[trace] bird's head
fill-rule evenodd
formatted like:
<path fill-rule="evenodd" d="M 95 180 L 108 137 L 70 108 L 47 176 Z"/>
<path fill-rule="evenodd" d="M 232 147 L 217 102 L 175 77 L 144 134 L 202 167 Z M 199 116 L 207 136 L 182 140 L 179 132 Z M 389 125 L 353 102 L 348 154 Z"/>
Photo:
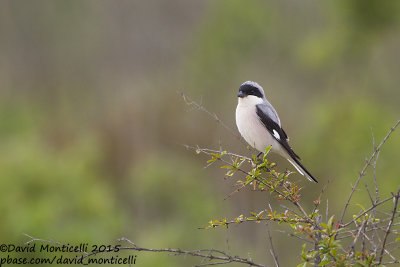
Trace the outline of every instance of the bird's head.
<path fill-rule="evenodd" d="M 239 101 L 248 100 L 252 100 L 255 102 L 259 102 L 265 99 L 265 96 L 263 88 L 257 83 L 252 81 L 246 81 L 240 86 L 239 91 L 237 95 L 239 99 Z"/>

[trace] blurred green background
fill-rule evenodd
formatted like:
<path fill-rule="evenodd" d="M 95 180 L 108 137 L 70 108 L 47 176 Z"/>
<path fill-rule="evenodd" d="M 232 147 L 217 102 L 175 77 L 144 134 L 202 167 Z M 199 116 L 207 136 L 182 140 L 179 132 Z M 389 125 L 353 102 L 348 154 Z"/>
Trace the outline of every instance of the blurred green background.
<path fill-rule="evenodd" d="M 332 180 L 323 199 L 329 198 L 330 214 L 339 214 L 354 182 L 373 146 L 371 128 L 378 143 L 400 117 L 400 1 L 357 0 L 335 1 L 210 1 L 161 0 L 141 1 L 3 1 L 0 6 L 0 241 L 21 244 L 28 240 L 22 233 L 66 243 L 114 244 L 123 235 L 141 246 L 156 248 L 177 247 L 185 249 L 216 248 L 263 263 L 272 264 L 265 224 L 243 224 L 226 229 L 198 230 L 211 219 L 230 218 L 265 208 L 270 199 L 269 195 L 245 191 L 223 200 L 233 189 L 237 178 L 226 180 L 218 167 L 204 168 L 207 158 L 185 149 L 183 144 L 219 149 L 219 144 L 229 151 L 250 155 L 246 145 L 204 113 L 186 105 L 176 91 L 183 92 L 216 114 L 230 127 L 236 131 L 234 116 L 238 86 L 246 80 L 255 80 L 264 87 L 267 97 L 277 110 L 294 149 L 320 183 L 315 186 L 296 174 L 291 177 L 303 187 L 303 204 L 310 208 L 327 181 Z M 382 149 L 376 170 L 382 198 L 399 186 L 400 134 L 397 130 Z M 281 266 L 292 266 L 300 261 L 301 241 L 275 231 L 288 229 L 271 224 Z M 139 266 L 189 266 L 200 263 L 199 259 L 140 253 L 135 264 Z M 362 189 L 354 200 L 368 205 L 368 197 Z M 282 171 L 291 167 L 279 158 L 272 156 Z M 371 170 L 364 181 L 372 187 Z M 360 208 L 352 205 L 351 212 Z M 273 203 L 278 210 L 281 203 Z"/>

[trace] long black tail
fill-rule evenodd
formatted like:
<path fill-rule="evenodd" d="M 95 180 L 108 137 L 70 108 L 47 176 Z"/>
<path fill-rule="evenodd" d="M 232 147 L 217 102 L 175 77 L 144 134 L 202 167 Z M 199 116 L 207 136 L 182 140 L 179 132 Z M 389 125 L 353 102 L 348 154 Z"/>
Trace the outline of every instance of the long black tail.
<path fill-rule="evenodd" d="M 312 182 L 318 183 L 318 182 L 311 174 L 300 162 L 297 158 L 293 157 L 292 156 L 290 160 L 289 158 L 288 160 L 297 170 L 300 174 L 304 176 L 309 180 Z"/>

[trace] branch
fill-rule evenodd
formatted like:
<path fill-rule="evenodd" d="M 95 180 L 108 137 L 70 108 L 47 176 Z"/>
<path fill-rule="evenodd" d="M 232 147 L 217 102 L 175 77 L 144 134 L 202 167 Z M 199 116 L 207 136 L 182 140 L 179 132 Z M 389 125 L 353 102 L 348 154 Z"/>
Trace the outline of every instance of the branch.
<path fill-rule="evenodd" d="M 47 240 L 43 239 L 35 238 L 25 233 L 22 234 L 31 239 L 25 243 L 28 244 L 32 242 L 37 242 L 35 241 L 41 242 L 48 243 L 63 247 L 72 248 L 76 249 L 76 247 L 68 245 L 63 244 L 59 242 L 52 240 Z M 90 254 L 86 252 L 79 249 L 77 249 L 77 252 L 80 252 L 86 255 L 88 255 Z"/>
<path fill-rule="evenodd" d="M 352 244 L 350 249 L 350 253 L 354 253 L 355 247 L 355 246 L 360 235 L 365 228 L 365 227 L 367 223 L 367 221 L 363 221 L 362 225 L 360 226 L 356 236 L 355 236 Z"/>
<path fill-rule="evenodd" d="M 196 146 L 196 147 L 184 144 L 183 146 L 187 149 L 190 149 L 196 151 L 197 153 L 201 153 L 200 152 L 205 154 L 210 155 L 210 153 L 220 153 L 224 152 L 220 149 L 220 150 L 209 149 L 207 148 L 201 148 L 198 146 Z M 225 154 L 229 156 L 234 157 L 245 159 L 247 161 L 252 162 L 252 159 L 248 157 L 233 153 L 225 151 L 227 152 Z"/>
<path fill-rule="evenodd" d="M 272 238 L 269 227 L 268 222 L 266 222 L 267 231 L 269 239 L 270 245 L 271 247 L 270 252 L 274 260 L 274 262 L 276 266 L 277 267 L 279 267 L 279 264 L 278 257 L 275 250 L 273 243 Z"/>
<path fill-rule="evenodd" d="M 227 227 L 232 224 L 238 224 L 246 222 L 254 222 L 258 223 L 262 221 L 267 221 L 265 222 L 271 221 L 281 223 L 288 223 L 295 224 L 293 223 L 313 224 L 313 221 L 310 221 L 310 219 L 294 216 L 296 217 L 292 218 L 290 212 L 287 216 L 282 214 L 275 215 L 268 211 L 264 210 L 257 214 L 253 213 L 251 217 L 245 217 L 241 215 L 237 217 L 232 220 L 228 221 L 226 219 L 218 220 L 213 220 L 209 222 L 209 226 L 205 227 L 201 227 L 198 229 L 206 229 L 213 228 L 221 226 Z M 264 215 L 267 211 L 268 215 Z"/>
<path fill-rule="evenodd" d="M 292 195 L 287 196 L 282 192 L 275 187 L 273 189 L 271 185 L 264 182 L 263 180 L 256 177 L 244 169 L 239 167 L 235 167 L 235 170 L 239 171 L 248 176 L 254 177 L 254 180 L 270 189 L 275 193 L 282 196 L 286 200 L 290 202 L 299 209 L 299 210 L 303 215 L 305 220 L 308 220 L 309 223 L 313 223 L 313 221 L 308 215 L 298 201 L 299 200 L 293 199 Z M 219 151 L 197 147 L 193 147 L 188 145 L 184 145 L 187 149 L 191 149 L 196 151 L 196 153 L 203 153 L 207 155 L 215 157 L 215 160 L 218 160 L 233 167 L 233 164 L 222 158 L 223 154 L 228 156 L 235 157 L 248 161 L 252 164 L 256 164 L 253 159 L 232 153 L 229 153 L 225 151 Z M 268 170 L 268 174 L 272 175 L 276 180 L 280 179 L 277 173 L 272 171 Z M 281 183 L 280 185 L 287 191 L 291 191 L 285 183 Z M 215 154 L 219 154 L 217 158 Z M 208 166 L 214 162 L 213 160 Z M 237 190 L 233 191 L 237 193 Z"/>
<path fill-rule="evenodd" d="M 389 131 L 388 133 L 377 147 L 375 148 L 373 153 L 364 166 L 354 186 L 352 186 L 352 190 L 348 198 L 341 216 L 340 223 L 341 225 L 344 218 L 347 209 L 351 199 L 359 183 L 363 176 L 365 176 L 367 168 L 370 166 L 372 161 L 373 161 L 383 145 L 387 141 L 389 137 L 396 128 L 400 123 L 400 119 Z"/>
<path fill-rule="evenodd" d="M 384 241 L 383 239 L 382 248 L 379 260 L 378 265 L 382 262 L 383 254 L 384 256 L 385 247 L 388 235 L 389 235 L 391 226 L 392 226 L 397 210 L 397 206 L 399 201 L 400 195 L 400 187 L 396 195 L 393 195 L 394 201 L 394 208 L 392 214 L 392 216 L 385 232 Z"/>
<path fill-rule="evenodd" d="M 182 92 L 177 91 L 177 93 L 181 95 L 183 99 L 188 106 L 192 106 L 199 110 L 203 111 L 204 112 L 210 116 L 216 121 L 220 124 L 233 135 L 238 139 L 242 140 L 241 139 L 240 135 L 238 135 L 236 131 L 235 131 L 224 123 L 216 114 L 211 112 L 206 109 L 203 105 L 196 102 L 187 96 Z"/>
<path fill-rule="evenodd" d="M 366 210 L 349 222 L 345 224 L 341 225 L 341 228 L 344 228 L 348 226 L 357 220 L 364 215 L 370 211 L 374 209 L 378 206 L 392 199 L 393 199 L 393 197 L 389 197 L 377 203 L 372 205 L 369 209 Z"/>
<path fill-rule="evenodd" d="M 143 251 L 156 253 L 159 252 L 165 252 L 174 253 L 171 255 L 188 255 L 205 259 L 217 262 L 213 262 L 202 264 L 197 266 L 202 266 L 222 264 L 236 263 L 245 264 L 251 266 L 262 267 L 266 266 L 261 264 L 256 263 L 251 260 L 243 258 L 236 256 L 232 256 L 223 251 L 218 250 L 214 249 L 203 249 L 199 250 L 189 251 L 178 249 L 164 248 L 166 249 L 153 249 L 140 247 L 128 239 L 123 237 L 117 240 L 120 241 L 125 241 L 133 247 L 120 247 L 119 250 Z M 23 234 L 31 239 L 27 243 L 39 241 L 54 244 L 60 246 L 65 246 L 65 245 L 57 241 L 35 238 L 27 234 Z M 85 253 L 84 258 L 90 257 L 98 254 L 110 252 L 116 253 L 112 250 L 111 251 L 105 250 L 107 251 L 96 251 L 92 253 Z"/>

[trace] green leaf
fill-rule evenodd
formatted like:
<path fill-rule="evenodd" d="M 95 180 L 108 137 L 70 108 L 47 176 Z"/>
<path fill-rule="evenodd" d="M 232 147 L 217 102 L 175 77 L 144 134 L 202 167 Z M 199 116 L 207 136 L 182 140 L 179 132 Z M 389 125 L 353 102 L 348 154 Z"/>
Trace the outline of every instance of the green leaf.
<path fill-rule="evenodd" d="M 318 266 L 323 266 L 329 264 L 331 261 L 330 257 L 329 257 L 326 255 L 325 254 L 322 260 Z"/>
<path fill-rule="evenodd" d="M 327 224 L 331 226 L 332 226 L 334 222 L 334 218 L 335 216 L 334 215 L 329 218 L 331 219 L 329 219 Z"/>
<path fill-rule="evenodd" d="M 330 217 L 330 220 L 329 218 L 327 225 L 328 223 L 328 229 L 330 233 L 332 231 L 332 227 L 334 223 L 334 215 Z"/>
<path fill-rule="evenodd" d="M 364 264 L 365 262 L 359 260 L 357 261 L 356 262 L 357 266 L 364 267 L 368 266 Z"/>
<path fill-rule="evenodd" d="M 303 244 L 302 247 L 302 255 L 301 255 L 304 260 L 306 259 L 306 251 L 305 253 L 306 244 Z"/>
<path fill-rule="evenodd" d="M 326 229 L 328 228 L 328 225 L 324 223 L 322 223 L 321 221 L 320 226 Z"/>
<path fill-rule="evenodd" d="M 339 251 L 335 248 L 333 249 L 331 249 L 331 253 L 335 258 L 337 255 L 337 251 Z"/>
<path fill-rule="evenodd" d="M 356 205 L 360 207 L 363 211 L 365 211 L 365 207 L 362 205 L 358 203 Z"/>
<path fill-rule="evenodd" d="M 243 214 L 242 214 L 236 218 L 236 223 L 241 223 L 243 220 Z"/>
<path fill-rule="evenodd" d="M 273 146 L 268 146 L 265 150 L 264 152 L 263 161 L 266 161 L 266 158 L 272 147 Z"/>

